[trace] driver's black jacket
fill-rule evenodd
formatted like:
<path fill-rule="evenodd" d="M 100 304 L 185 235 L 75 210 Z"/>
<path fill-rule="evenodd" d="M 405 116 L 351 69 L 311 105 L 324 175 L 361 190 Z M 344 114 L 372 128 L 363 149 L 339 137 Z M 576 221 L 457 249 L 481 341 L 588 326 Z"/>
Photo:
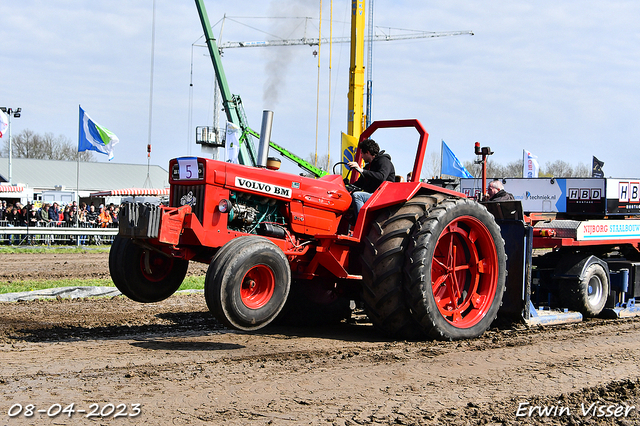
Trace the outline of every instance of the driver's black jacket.
<path fill-rule="evenodd" d="M 362 173 L 358 180 L 352 184 L 360 188 L 365 192 L 373 193 L 384 181 L 395 182 L 395 170 L 391 160 L 391 156 L 383 151 L 376 155 L 370 163 L 366 164 Z"/>

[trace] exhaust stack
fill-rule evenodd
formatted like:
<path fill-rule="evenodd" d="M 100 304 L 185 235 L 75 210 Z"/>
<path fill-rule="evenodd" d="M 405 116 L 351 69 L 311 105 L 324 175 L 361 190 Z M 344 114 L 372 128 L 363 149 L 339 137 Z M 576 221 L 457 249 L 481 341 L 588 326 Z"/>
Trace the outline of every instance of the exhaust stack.
<path fill-rule="evenodd" d="M 266 168 L 267 164 L 269 148 L 269 144 L 271 136 L 272 125 L 273 117 L 273 111 L 263 110 L 262 123 L 260 135 L 259 144 L 257 163 L 256 166 L 259 167 Z"/>

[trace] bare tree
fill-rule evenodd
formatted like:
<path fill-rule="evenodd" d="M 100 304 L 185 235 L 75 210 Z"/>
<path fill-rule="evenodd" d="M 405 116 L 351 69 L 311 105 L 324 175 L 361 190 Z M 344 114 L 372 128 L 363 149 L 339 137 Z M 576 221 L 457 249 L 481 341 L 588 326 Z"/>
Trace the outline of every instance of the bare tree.
<path fill-rule="evenodd" d="M 508 175 L 507 168 L 504 166 L 494 161 L 487 157 L 487 177 L 512 177 Z M 473 176 L 477 177 L 481 177 L 482 165 L 471 161 L 465 161 L 463 165 Z"/>
<path fill-rule="evenodd" d="M 314 153 L 310 153 L 305 160 L 311 164 L 325 171 L 332 173 L 330 169 L 329 160 L 329 155 L 327 154 L 317 156 L 317 165 L 316 162 L 316 156 Z M 311 177 L 313 175 L 306 173 L 303 175 Z"/>
<path fill-rule="evenodd" d="M 557 177 L 570 177 L 574 176 L 574 171 L 572 166 L 568 163 L 562 160 L 557 160 L 553 162 L 545 162 L 544 173 L 545 175 Z"/>
<path fill-rule="evenodd" d="M 547 162 L 544 167 L 539 168 L 539 177 L 591 177 L 591 169 L 580 161 L 575 167 L 568 163 L 562 160 L 558 160 L 551 162 Z M 499 164 L 488 158 L 487 161 L 487 176 L 498 178 L 521 178 L 523 168 L 521 159 L 511 161 L 505 165 Z M 475 176 L 481 176 L 481 165 L 477 165 L 470 161 L 465 161 L 464 164 L 468 171 Z"/>
<path fill-rule="evenodd" d="M 507 164 L 504 171 L 505 175 L 504 177 L 517 178 L 518 178 L 522 177 L 523 167 L 523 165 L 522 160 L 515 160 L 508 163 Z"/>
<path fill-rule="evenodd" d="M 591 168 L 581 162 L 579 162 L 577 166 L 574 169 L 574 177 L 591 177 Z"/>
<path fill-rule="evenodd" d="M 427 158 L 425 164 L 426 162 L 426 178 L 434 177 L 440 175 L 441 165 L 441 159 L 437 152 L 431 152 Z"/>
<path fill-rule="evenodd" d="M 91 151 L 77 152 L 77 145 L 65 136 L 61 135 L 55 137 L 52 133 L 48 132 L 40 136 L 27 128 L 11 139 L 12 158 L 24 158 L 73 161 L 77 159 L 81 161 L 96 161 Z M 2 149 L 2 155 L 8 158 L 9 150 L 9 141 L 8 137 L 4 142 Z"/>

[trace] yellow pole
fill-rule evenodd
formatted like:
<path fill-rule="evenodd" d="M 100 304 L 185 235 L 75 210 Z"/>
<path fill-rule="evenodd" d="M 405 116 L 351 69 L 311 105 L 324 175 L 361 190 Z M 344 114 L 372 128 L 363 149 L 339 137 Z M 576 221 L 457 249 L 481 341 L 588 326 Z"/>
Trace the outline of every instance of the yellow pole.
<path fill-rule="evenodd" d="M 352 0 L 351 40 L 350 71 L 348 103 L 348 135 L 358 138 L 364 129 L 364 111 L 363 107 L 364 85 L 365 69 L 364 71 L 365 9 L 365 0 Z"/>
<path fill-rule="evenodd" d="M 365 8 L 365 0 L 352 0 L 351 43 L 348 106 L 347 129 L 347 134 L 342 133 L 342 161 L 346 162 L 355 160 L 355 154 L 359 138 L 364 129 L 364 109 L 363 105 L 365 72 L 364 71 L 364 52 Z M 347 169 L 343 164 L 342 174 L 346 177 Z"/>

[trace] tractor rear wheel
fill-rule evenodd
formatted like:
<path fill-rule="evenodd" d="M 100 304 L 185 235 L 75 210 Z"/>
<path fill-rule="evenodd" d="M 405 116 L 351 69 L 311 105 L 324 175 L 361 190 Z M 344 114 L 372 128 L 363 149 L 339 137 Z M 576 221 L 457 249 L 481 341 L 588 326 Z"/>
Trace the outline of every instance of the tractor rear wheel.
<path fill-rule="evenodd" d="M 117 236 L 110 250 L 109 263 L 110 273 L 116 287 L 126 296 L 135 301 L 143 303 L 154 303 L 165 299 L 172 295 L 181 285 L 186 275 L 188 264 L 187 260 L 170 257 L 160 252 L 138 246 L 132 239 Z"/>
<path fill-rule="evenodd" d="M 278 314 L 285 304 L 290 289 L 291 275 L 288 261 L 281 249 L 265 237 L 239 237 L 225 245 L 210 264 L 205 281 L 205 299 L 210 310 L 219 321 L 231 328 L 248 331 L 260 329 L 270 323 Z"/>
<path fill-rule="evenodd" d="M 496 317 L 501 304 L 505 287 L 506 271 L 506 257 L 504 243 L 494 217 L 481 205 L 468 199 L 447 199 L 422 218 L 413 235 L 406 266 L 406 289 L 413 316 L 426 334 L 433 338 L 447 340 L 474 338 L 483 334 Z"/>
<path fill-rule="evenodd" d="M 364 247 L 361 256 L 363 280 L 363 298 L 365 311 L 375 327 L 391 337 L 407 339 L 419 339 L 424 337 L 422 329 L 417 321 L 412 316 L 403 291 L 403 269 L 405 261 L 405 250 L 408 245 L 411 232 L 419 219 L 433 206 L 445 197 L 440 194 L 417 196 L 402 205 L 388 208 L 379 211 L 370 224 L 369 231 L 363 239 Z"/>

